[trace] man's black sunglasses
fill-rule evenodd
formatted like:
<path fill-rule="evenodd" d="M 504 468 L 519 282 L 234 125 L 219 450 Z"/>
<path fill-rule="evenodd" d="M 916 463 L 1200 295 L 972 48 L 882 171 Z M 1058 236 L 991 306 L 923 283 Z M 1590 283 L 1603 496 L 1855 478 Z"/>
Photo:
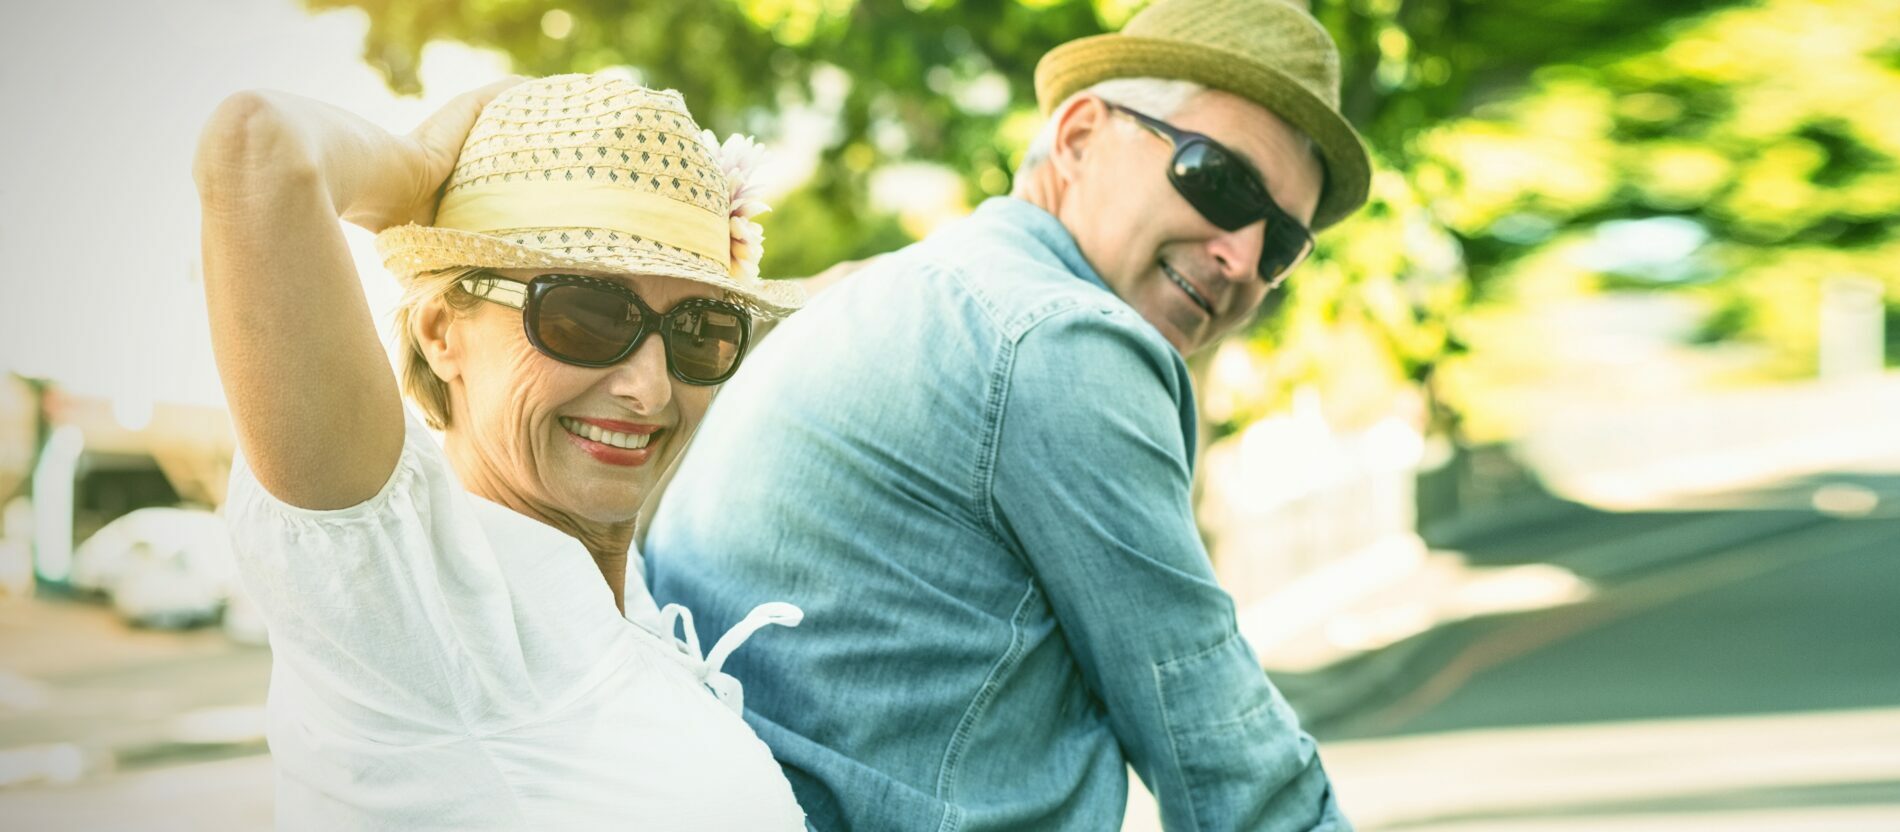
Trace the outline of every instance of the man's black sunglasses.
<path fill-rule="evenodd" d="M 715 385 L 727 380 L 736 371 L 749 343 L 751 318 L 745 309 L 732 303 L 706 298 L 693 298 L 678 303 L 664 313 L 656 312 L 628 287 L 613 281 L 584 275 L 543 274 L 525 283 L 480 271 L 459 281 L 461 289 L 479 298 L 522 310 L 527 339 L 537 350 L 561 362 L 586 367 L 609 367 L 631 355 L 648 334 L 658 332 L 663 340 L 669 373 L 680 381 L 696 385 Z"/>
<path fill-rule="evenodd" d="M 1206 135 L 1180 129 L 1168 123 L 1119 104 L 1104 102 L 1113 110 L 1127 115 L 1174 147 L 1167 175 L 1174 188 L 1208 221 L 1223 230 L 1234 231 L 1263 219 L 1267 222 L 1258 273 L 1269 285 L 1276 285 L 1313 250 L 1314 242 L 1309 230 L 1275 203 L 1257 171 L 1241 156 Z"/>

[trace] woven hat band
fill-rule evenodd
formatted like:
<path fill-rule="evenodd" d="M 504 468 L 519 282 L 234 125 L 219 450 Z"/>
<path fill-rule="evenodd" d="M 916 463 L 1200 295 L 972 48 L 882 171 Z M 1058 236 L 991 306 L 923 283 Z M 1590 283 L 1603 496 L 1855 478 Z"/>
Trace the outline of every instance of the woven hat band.
<path fill-rule="evenodd" d="M 729 220 L 686 202 L 618 185 L 518 181 L 489 183 L 453 189 L 444 196 L 435 223 L 437 227 L 489 233 L 531 228 L 603 229 L 658 242 L 726 264 L 731 260 Z"/>

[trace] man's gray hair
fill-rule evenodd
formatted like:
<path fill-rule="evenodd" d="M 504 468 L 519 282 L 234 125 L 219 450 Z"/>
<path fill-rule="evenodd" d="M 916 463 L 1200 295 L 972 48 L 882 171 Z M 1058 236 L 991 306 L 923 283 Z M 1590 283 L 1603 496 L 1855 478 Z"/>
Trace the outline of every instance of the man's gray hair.
<path fill-rule="evenodd" d="M 1052 149 L 1058 121 L 1053 115 L 1059 113 L 1078 97 L 1091 95 L 1110 103 L 1120 104 L 1158 119 L 1168 119 L 1207 88 L 1192 81 L 1148 77 L 1112 79 L 1100 82 L 1070 96 L 1057 107 L 1025 152 L 1014 179 L 1020 186 L 1034 168 L 1046 160 Z M 1123 120 L 1127 129 L 1140 129 L 1131 121 Z"/>

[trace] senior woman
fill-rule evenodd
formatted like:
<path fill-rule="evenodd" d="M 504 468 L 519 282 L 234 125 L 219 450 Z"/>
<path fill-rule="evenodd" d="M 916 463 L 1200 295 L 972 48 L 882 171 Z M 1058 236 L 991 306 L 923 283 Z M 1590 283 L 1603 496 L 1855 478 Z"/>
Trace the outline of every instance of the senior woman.
<path fill-rule="evenodd" d="M 596 75 L 496 84 L 459 97 L 407 136 L 394 136 L 336 108 L 278 93 L 238 93 L 218 108 L 202 136 L 195 167 L 203 209 L 205 281 L 213 343 L 240 445 L 227 507 L 244 579 L 265 614 L 275 651 L 268 734 L 278 770 L 278 823 L 284 828 L 517 828 L 802 829 L 802 815 L 769 752 L 741 721 L 739 686 L 718 668 L 737 643 L 765 623 L 797 624 L 796 608 L 766 604 L 703 657 L 685 610 L 656 610 L 641 580 L 625 576 L 641 506 L 689 440 L 716 387 L 737 368 L 757 320 L 789 313 L 803 297 L 798 288 L 757 279 L 758 235 L 748 216 L 760 209 L 742 180 L 754 149 L 743 139 L 717 146 L 697 128 L 679 96 Z M 396 319 L 400 372 L 391 374 L 337 218 L 368 228 L 405 291 Z M 401 405 L 399 387 L 442 435 L 441 444 Z"/>

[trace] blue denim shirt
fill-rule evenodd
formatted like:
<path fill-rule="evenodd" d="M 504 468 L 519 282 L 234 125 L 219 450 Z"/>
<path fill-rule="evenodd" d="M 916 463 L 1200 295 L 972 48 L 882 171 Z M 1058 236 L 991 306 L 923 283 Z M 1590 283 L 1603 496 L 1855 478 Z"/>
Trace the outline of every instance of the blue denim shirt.
<path fill-rule="evenodd" d="M 1002 198 L 835 286 L 765 340 L 712 406 L 652 526 L 644 548 L 654 595 L 692 608 L 704 633 L 723 632 L 759 602 L 789 600 L 807 613 L 800 629 L 759 633 L 727 666 L 746 686 L 747 718 L 779 759 L 813 827 L 823 830 L 1117 830 L 1125 808 L 1128 765 L 1144 777 L 1172 830 L 1347 829 L 1309 737 L 1237 632 L 1233 600 L 1217 585 L 1189 505 L 1195 412 L 1187 367 L 1161 334 L 1106 288 L 1057 219 L 1027 202 Z"/>

